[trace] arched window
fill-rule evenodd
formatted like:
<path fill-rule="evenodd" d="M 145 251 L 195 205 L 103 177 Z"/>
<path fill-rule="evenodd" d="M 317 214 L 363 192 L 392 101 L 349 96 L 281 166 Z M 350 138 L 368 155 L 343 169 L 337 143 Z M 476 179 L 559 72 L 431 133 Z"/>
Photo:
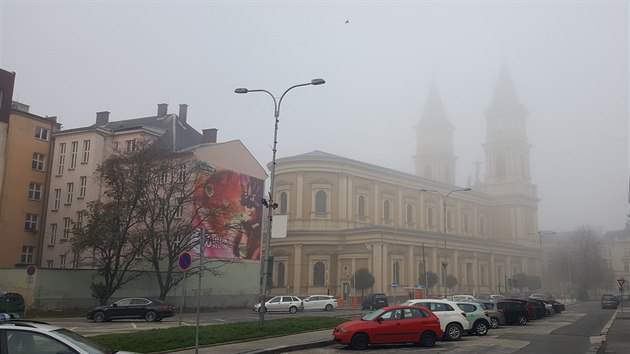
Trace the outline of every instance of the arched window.
<path fill-rule="evenodd" d="M 496 159 L 496 174 L 498 177 L 502 177 L 506 176 L 507 172 L 507 169 L 505 157 L 502 155 L 498 155 Z"/>
<path fill-rule="evenodd" d="M 358 199 L 358 215 L 360 218 L 364 218 L 365 216 L 365 196 L 361 195 L 360 195 Z"/>
<path fill-rule="evenodd" d="M 383 206 L 383 217 L 386 222 L 390 220 L 391 219 L 390 210 L 390 204 L 389 200 L 385 200 Z"/>
<path fill-rule="evenodd" d="M 392 281 L 398 283 L 399 283 L 400 275 L 400 265 L 398 261 L 394 261 L 393 265 L 392 269 L 393 267 Z"/>
<path fill-rule="evenodd" d="M 280 287 L 284 287 L 285 285 L 285 266 L 283 262 L 277 264 L 277 286 Z"/>
<path fill-rule="evenodd" d="M 430 165 L 425 165 L 424 168 L 424 177 L 427 178 L 432 179 L 432 169 Z"/>
<path fill-rule="evenodd" d="M 434 213 L 432 208 L 428 208 L 427 211 L 427 224 L 430 228 L 434 227 Z"/>
<path fill-rule="evenodd" d="M 406 210 L 406 216 L 407 224 L 413 224 L 413 206 L 410 204 L 408 204 Z"/>
<path fill-rule="evenodd" d="M 326 193 L 321 190 L 316 193 L 315 198 L 315 209 L 316 213 L 326 213 L 326 209 L 327 199 Z"/>
<path fill-rule="evenodd" d="M 286 192 L 281 192 L 280 195 L 280 214 L 285 214 L 287 213 L 288 203 L 288 197 Z"/>
<path fill-rule="evenodd" d="M 313 273 L 313 285 L 316 286 L 324 286 L 325 282 L 325 265 L 321 262 L 317 262 L 314 264 Z"/>

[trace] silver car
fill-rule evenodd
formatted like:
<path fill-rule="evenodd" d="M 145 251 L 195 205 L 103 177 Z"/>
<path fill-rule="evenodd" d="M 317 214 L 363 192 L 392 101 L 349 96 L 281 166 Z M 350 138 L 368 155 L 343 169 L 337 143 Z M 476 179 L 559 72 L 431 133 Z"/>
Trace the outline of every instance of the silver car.
<path fill-rule="evenodd" d="M 304 310 L 318 310 L 331 311 L 338 308 L 338 300 L 334 296 L 326 295 L 311 295 L 303 300 L 304 302 Z"/>
<path fill-rule="evenodd" d="M 261 311 L 266 312 L 270 311 L 283 312 L 295 313 L 304 310 L 304 306 L 303 302 L 299 297 L 295 296 L 289 296 L 286 295 L 282 296 L 276 296 L 272 298 L 265 302 L 264 306 L 261 307 L 261 303 L 257 303 L 254 307 L 253 310 L 257 312 Z"/>

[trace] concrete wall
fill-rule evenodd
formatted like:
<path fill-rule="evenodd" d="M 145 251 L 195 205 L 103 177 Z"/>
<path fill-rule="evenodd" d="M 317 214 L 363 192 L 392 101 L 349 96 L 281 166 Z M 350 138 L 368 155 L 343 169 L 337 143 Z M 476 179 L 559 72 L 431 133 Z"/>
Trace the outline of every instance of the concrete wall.
<path fill-rule="evenodd" d="M 27 276 L 25 269 L 6 268 L 0 270 L 0 291 L 16 292 L 23 295 L 27 306 L 44 309 L 87 308 L 98 305 L 98 301 L 90 296 L 90 284 L 96 273 L 96 270 L 40 269 L 31 277 Z M 239 264 L 229 264 L 217 269 L 222 275 L 214 276 L 208 272 L 204 272 L 201 284 L 201 290 L 198 289 L 198 275 L 194 274 L 185 280 L 185 285 L 181 285 L 172 289 L 167 299 L 177 307 L 182 305 L 182 292 L 185 286 L 186 296 L 183 303 L 186 308 L 194 308 L 197 304 L 197 294 L 201 294 L 200 303 L 203 308 L 250 307 L 257 301 L 259 286 L 259 264 L 256 260 Z M 115 293 L 109 303 L 124 297 L 159 297 L 159 290 L 154 272 L 141 272 L 140 276 Z"/>

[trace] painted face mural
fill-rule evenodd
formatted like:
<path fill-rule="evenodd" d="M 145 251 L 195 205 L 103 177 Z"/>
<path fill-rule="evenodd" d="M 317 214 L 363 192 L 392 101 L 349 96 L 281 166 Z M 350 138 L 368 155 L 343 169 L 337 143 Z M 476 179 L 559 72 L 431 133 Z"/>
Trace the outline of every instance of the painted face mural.
<path fill-rule="evenodd" d="M 260 201 L 262 197 L 264 184 L 263 180 L 228 170 L 218 170 L 213 172 L 208 171 L 200 173 L 197 177 L 195 184 L 195 207 L 196 215 L 193 223 L 197 229 L 197 235 L 193 236 L 198 238 L 202 231 L 205 238 L 204 256 L 218 258 L 236 258 L 256 260 L 260 258 L 262 219 L 262 207 Z M 198 247 L 194 251 L 198 253 Z"/>

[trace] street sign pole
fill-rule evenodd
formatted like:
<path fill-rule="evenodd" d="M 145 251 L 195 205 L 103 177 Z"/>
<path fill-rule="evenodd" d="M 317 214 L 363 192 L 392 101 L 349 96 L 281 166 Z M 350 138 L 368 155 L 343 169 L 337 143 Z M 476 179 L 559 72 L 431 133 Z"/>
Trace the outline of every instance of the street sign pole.
<path fill-rule="evenodd" d="M 625 281 L 624 277 L 620 277 L 617 281 L 619 285 L 619 289 L 621 298 L 621 312 L 624 312 L 624 307 L 623 290 Z"/>
<path fill-rule="evenodd" d="M 187 270 L 183 270 L 182 277 L 183 275 L 183 279 L 181 280 L 182 284 L 182 298 L 180 306 L 179 323 L 180 328 L 181 326 L 183 309 L 185 305 L 186 282 L 186 276 Z"/>

